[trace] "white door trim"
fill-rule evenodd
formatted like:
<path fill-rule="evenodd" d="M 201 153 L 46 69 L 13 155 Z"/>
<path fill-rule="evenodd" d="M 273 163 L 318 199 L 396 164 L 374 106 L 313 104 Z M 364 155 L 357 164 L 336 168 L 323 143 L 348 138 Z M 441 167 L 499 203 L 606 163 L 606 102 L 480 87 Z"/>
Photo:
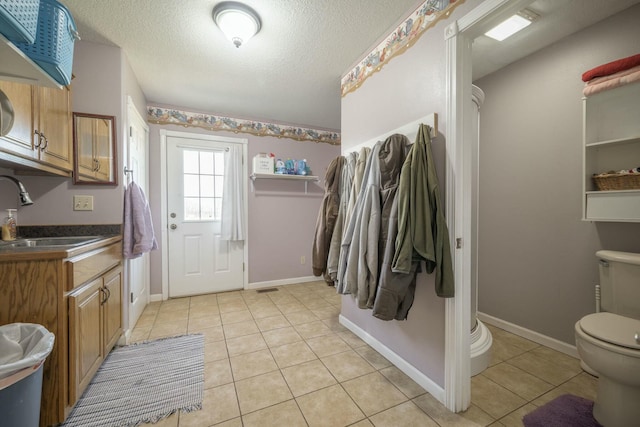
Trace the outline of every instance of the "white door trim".
<path fill-rule="evenodd" d="M 203 140 L 206 141 L 219 141 L 240 144 L 243 146 L 243 176 L 248 180 L 248 163 L 247 159 L 248 151 L 247 147 L 248 143 L 248 138 L 227 137 L 187 132 L 172 131 L 160 129 L 161 151 L 160 183 L 161 187 L 161 236 L 162 240 L 160 247 L 162 254 L 161 282 L 162 286 L 162 300 L 168 300 L 168 279 L 169 275 L 168 266 L 168 237 L 167 204 L 167 137 L 178 137 Z M 243 187 L 245 228 L 246 229 L 243 253 L 243 262 L 245 267 L 243 274 L 243 289 L 247 289 L 248 283 L 248 243 L 249 239 L 248 224 L 248 187 L 246 180 Z"/>
<path fill-rule="evenodd" d="M 467 14 L 445 28 L 446 71 L 446 120 L 448 131 L 446 142 L 447 161 L 446 182 L 446 214 L 452 247 L 456 247 L 457 239 L 461 239 L 461 247 L 454 250 L 454 271 L 456 294 L 455 298 L 447 299 L 445 309 L 445 407 L 454 412 L 461 412 L 469 407 L 471 398 L 470 387 L 470 333 L 469 329 L 471 306 L 471 249 L 478 238 L 472 234 L 472 181 L 475 171 L 471 161 L 472 125 L 472 42 L 478 36 L 532 2 L 534 0 L 485 0 Z"/>

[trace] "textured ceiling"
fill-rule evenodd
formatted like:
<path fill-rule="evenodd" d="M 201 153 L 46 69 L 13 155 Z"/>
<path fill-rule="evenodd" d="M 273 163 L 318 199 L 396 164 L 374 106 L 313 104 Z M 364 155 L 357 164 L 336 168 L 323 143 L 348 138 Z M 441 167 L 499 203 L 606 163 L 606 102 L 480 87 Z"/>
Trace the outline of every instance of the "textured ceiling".
<path fill-rule="evenodd" d="M 211 11 L 220 0 L 62 0 L 75 18 L 82 40 L 122 47 L 125 52 L 148 102 L 240 118 L 253 119 L 333 130 L 340 130 L 340 78 L 379 41 L 414 10 L 424 0 L 242 0 L 261 15 L 262 28 L 256 37 L 237 50 L 222 34 L 212 21 Z M 543 16 L 525 32 L 499 45 L 481 36 L 474 43 L 474 78 L 479 78 L 539 49 L 638 2 L 637 0 L 537 0 L 530 6 Z"/>

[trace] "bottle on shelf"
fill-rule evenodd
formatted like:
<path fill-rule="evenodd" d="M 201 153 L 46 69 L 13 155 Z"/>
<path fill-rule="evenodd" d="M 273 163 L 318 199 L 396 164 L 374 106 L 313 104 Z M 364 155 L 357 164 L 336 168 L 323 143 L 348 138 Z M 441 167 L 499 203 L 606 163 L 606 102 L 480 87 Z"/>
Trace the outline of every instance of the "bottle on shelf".
<path fill-rule="evenodd" d="M 13 214 L 17 209 L 7 209 L 8 216 L 4 220 L 2 224 L 2 231 L 1 236 L 3 241 L 12 241 L 16 239 L 17 233 L 17 222 Z"/>

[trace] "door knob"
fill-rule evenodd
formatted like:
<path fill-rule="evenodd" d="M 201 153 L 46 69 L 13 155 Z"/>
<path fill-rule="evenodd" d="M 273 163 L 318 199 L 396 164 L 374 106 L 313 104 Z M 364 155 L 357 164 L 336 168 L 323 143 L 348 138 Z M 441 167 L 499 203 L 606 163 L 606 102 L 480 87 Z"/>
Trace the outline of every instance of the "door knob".
<path fill-rule="evenodd" d="M 174 230 L 177 228 L 177 225 L 175 224 L 171 224 L 170 227 L 173 231 Z"/>
<path fill-rule="evenodd" d="M 170 216 L 171 218 L 175 218 L 176 216 L 176 214 L 175 213 L 171 213 Z"/>

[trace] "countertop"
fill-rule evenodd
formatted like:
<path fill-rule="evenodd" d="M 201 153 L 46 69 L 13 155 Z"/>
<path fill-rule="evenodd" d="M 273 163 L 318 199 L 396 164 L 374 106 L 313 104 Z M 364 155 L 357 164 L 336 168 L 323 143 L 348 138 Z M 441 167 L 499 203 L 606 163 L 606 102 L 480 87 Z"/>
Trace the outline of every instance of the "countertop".
<path fill-rule="evenodd" d="M 110 236 L 101 236 L 99 240 L 90 242 L 82 245 L 50 247 L 13 247 L 7 244 L 0 244 L 0 262 L 7 262 L 38 259 L 62 259 L 74 257 L 93 250 L 121 241 L 122 235 L 112 235 Z"/>

